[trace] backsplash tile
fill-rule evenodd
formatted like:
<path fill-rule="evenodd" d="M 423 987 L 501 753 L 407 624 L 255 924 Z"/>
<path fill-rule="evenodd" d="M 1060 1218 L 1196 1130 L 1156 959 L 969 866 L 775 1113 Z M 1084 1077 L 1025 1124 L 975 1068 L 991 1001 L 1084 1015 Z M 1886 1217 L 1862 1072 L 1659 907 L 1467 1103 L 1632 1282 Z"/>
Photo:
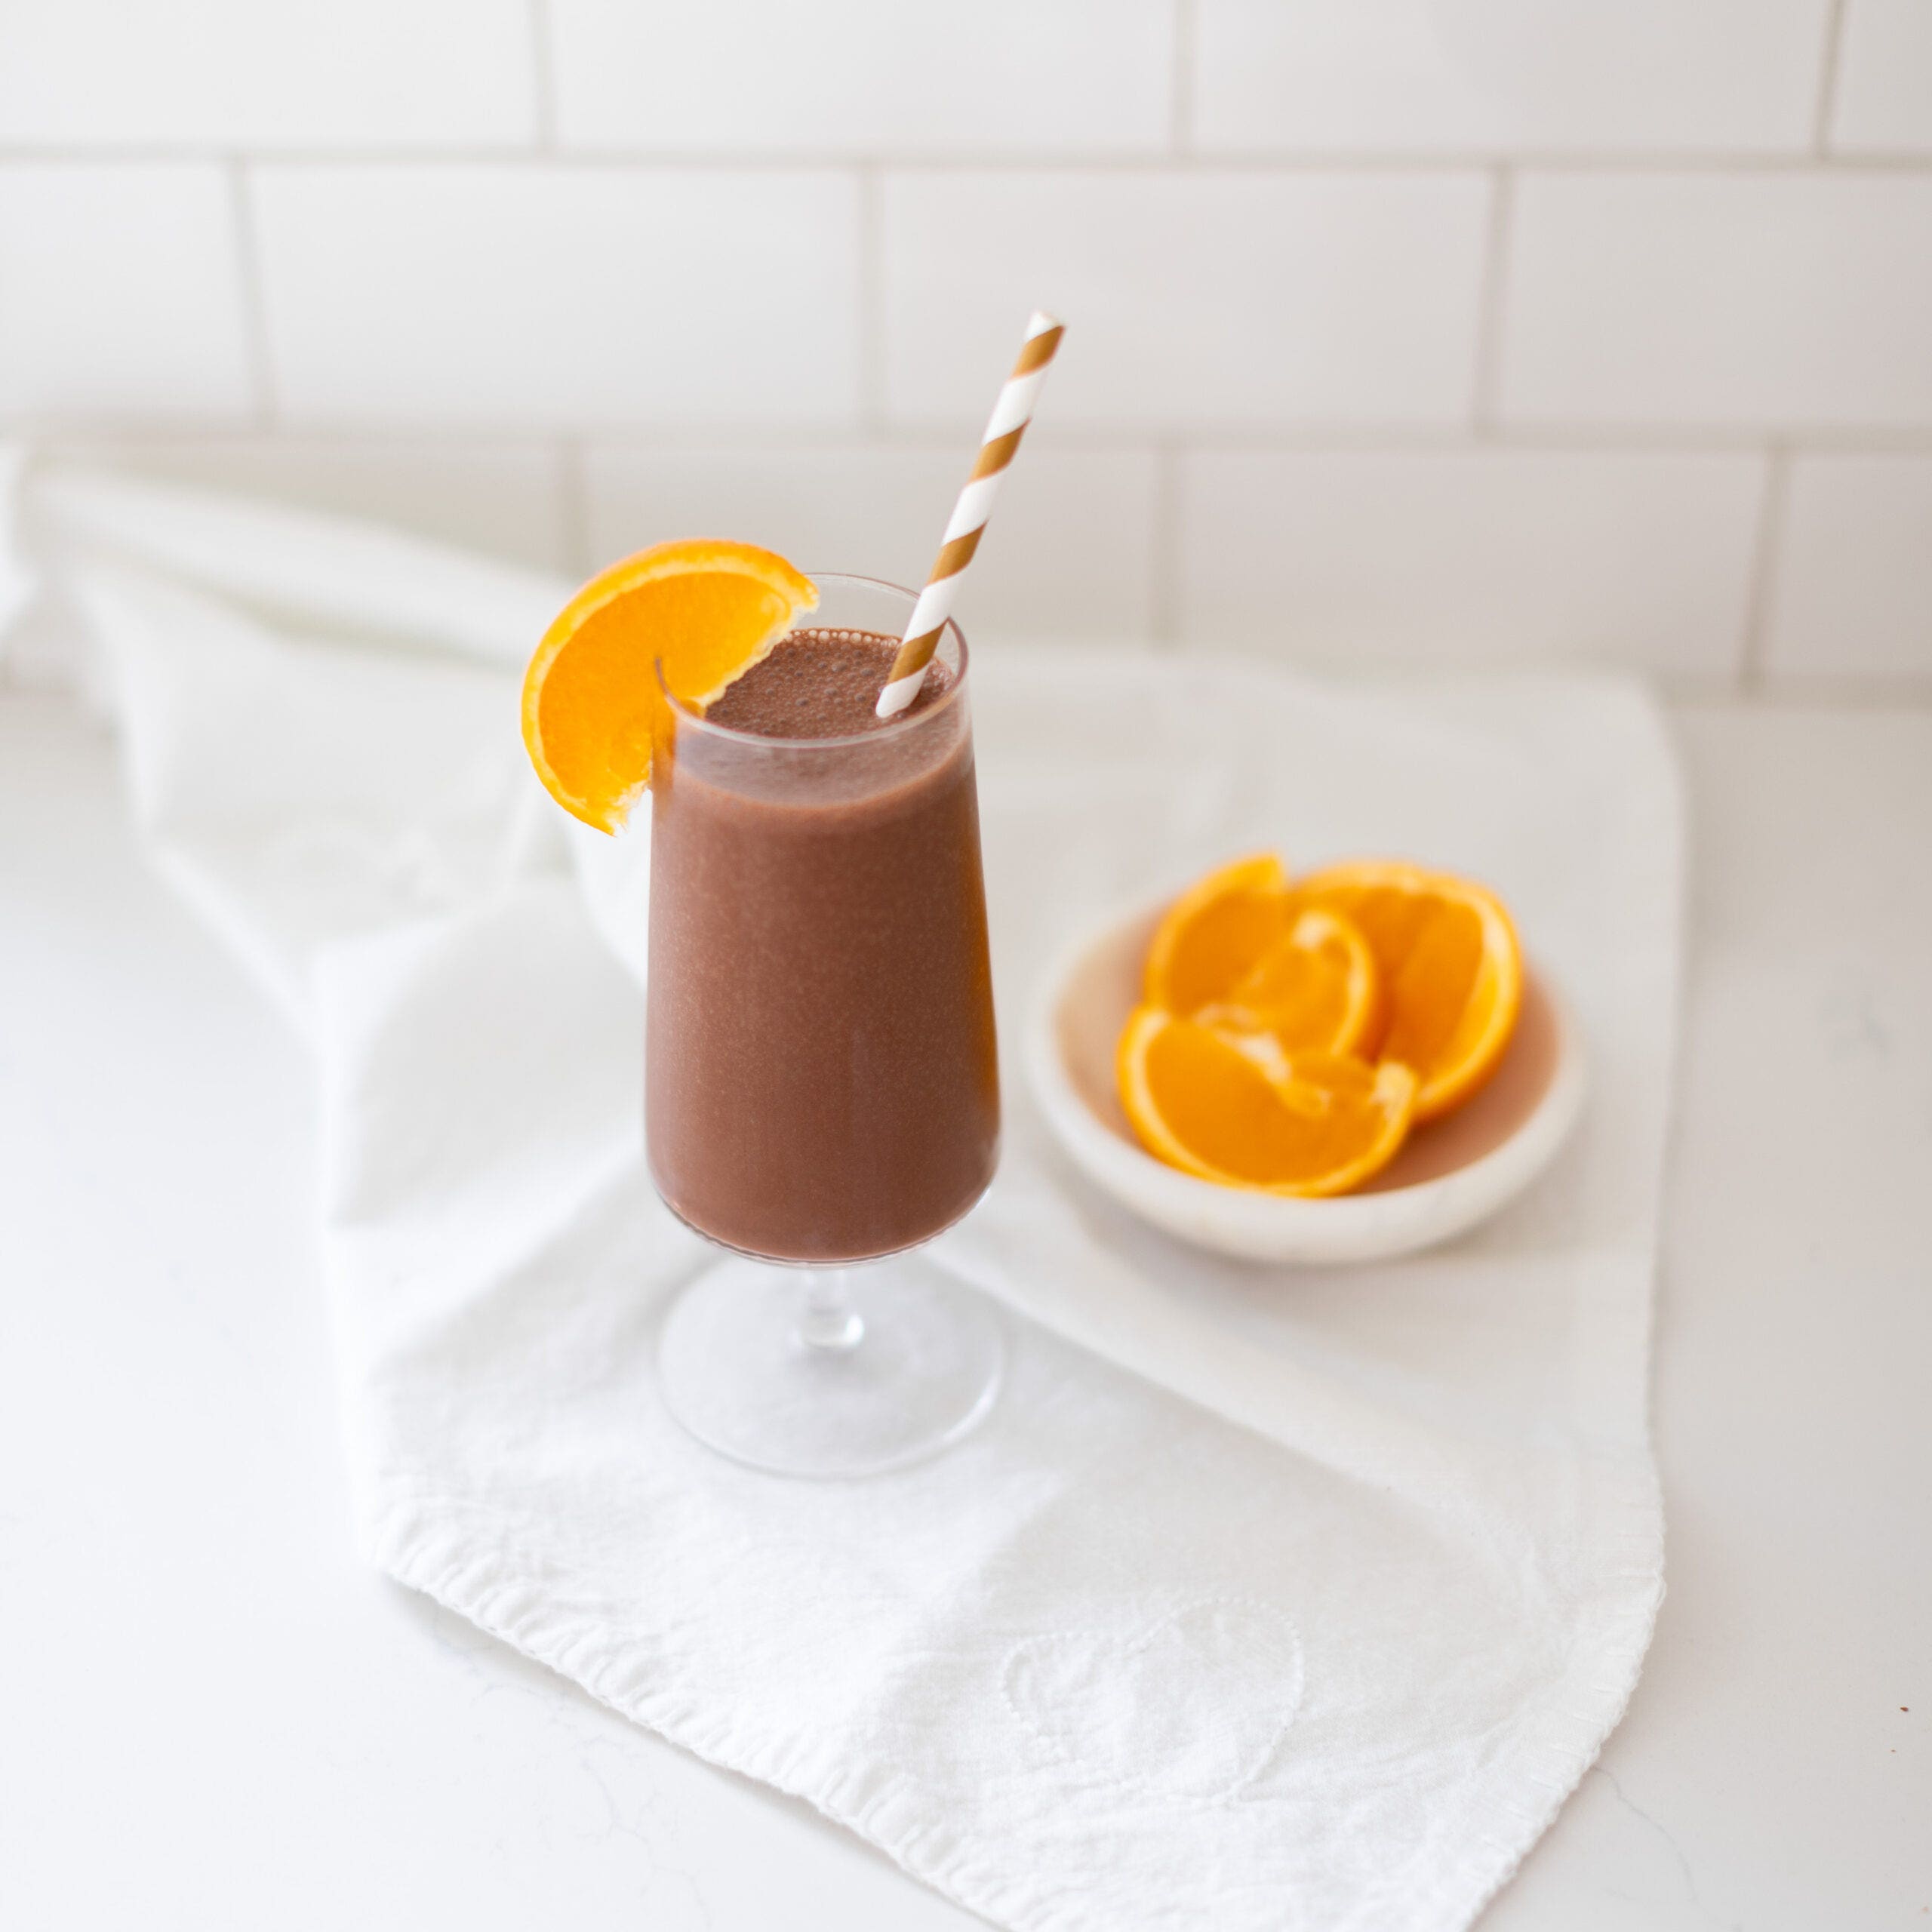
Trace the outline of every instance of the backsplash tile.
<path fill-rule="evenodd" d="M 851 418 L 859 393 L 856 192 L 848 178 L 834 172 L 485 166 L 264 168 L 254 181 L 272 361 L 281 407 L 290 422 L 595 429 L 629 422 L 838 423 Z"/>
<path fill-rule="evenodd" d="M 0 420 L 35 421 L 105 417 L 140 421 L 245 420 L 254 403 L 232 199 L 223 172 L 212 165 L 178 162 L 165 165 L 0 164 Z"/>
<path fill-rule="evenodd" d="M 528 0 L 196 0 L 192 8 L 115 0 L 8 0 L 0 20 L 0 143 L 43 141 L 69 146 L 156 146 L 268 149 L 328 145 L 528 144 L 534 133 L 534 48 Z"/>
<path fill-rule="evenodd" d="M 568 143 L 596 148 L 692 153 L 1042 155 L 1161 152 L 1170 126 L 1170 59 L 1177 0 L 978 0 L 968 17 L 898 0 L 815 0 L 812 5 L 775 6 L 768 0 L 705 0 L 703 5 L 640 5 L 638 0 L 549 0 L 561 136 Z"/>
<path fill-rule="evenodd" d="M 1524 5 L 1521 0 L 1461 0 L 1452 8 L 1422 0 L 1198 0 L 1193 126 L 1202 149 L 1334 152 L 1795 152 L 1809 148 L 1829 0 L 1620 0 L 1617 5 Z"/>
<path fill-rule="evenodd" d="M 974 634 L 1239 644 L 1347 665 L 1603 660 L 1696 683 L 1896 689 L 1925 675 L 1932 429 L 1932 13 L 1925 0 L 1632 0 L 1574 8 L 1473 0 L 989 0 L 970 17 L 894 1 L 197 0 L 191 14 L 109 0 L 11 0 L 0 19 L 0 425 L 143 471 L 357 512 L 564 571 L 694 521 L 767 540 L 811 562 L 918 577 L 1029 310 L 1060 309 L 1069 337 L 971 584 L 963 614 Z"/>
<path fill-rule="evenodd" d="M 1846 428 L 1932 430 L 1932 173 L 1848 171 L 1832 175 L 1781 171 L 1759 174 L 1530 174 L 1517 186 L 1503 315 L 1501 394 L 1506 420 L 1524 423 L 1721 426 L 1743 431 Z"/>
<path fill-rule="evenodd" d="M 1836 684 L 1864 677 L 1932 680 L 1932 453 L 1804 454 L 1794 458 L 1786 491 L 1777 566 L 1767 617 L 1764 671 L 1771 681 L 1827 680 Z"/>
<path fill-rule="evenodd" d="M 399 438 L 393 436 L 328 438 L 254 435 L 185 438 L 63 439 L 61 455 L 85 466 L 383 521 L 424 535 L 568 574 L 577 569 L 565 516 L 564 453 L 554 442 Z"/>
<path fill-rule="evenodd" d="M 1475 173 L 1393 173 L 1354 177 L 1072 171 L 901 173 L 886 180 L 883 220 L 885 397 L 893 420 L 977 425 L 1035 303 L 1072 319 L 1051 395 L 1056 421 L 1174 429 L 1346 422 L 1457 424 L 1470 413 L 1489 184 Z"/>
<path fill-rule="evenodd" d="M 598 564 L 669 536 L 728 533 L 777 549 L 808 569 L 832 569 L 918 586 L 932 562 L 971 454 L 949 441 L 920 447 L 851 444 L 709 448 L 595 445 L 586 455 L 591 560 Z M 1156 459 L 1149 449 L 1060 449 L 1032 441 L 1012 469 L 959 601 L 959 617 L 970 637 L 997 634 L 1145 641 L 1151 633 Z"/>
<path fill-rule="evenodd" d="M 1932 155 L 1932 8 L 1924 0 L 1847 0 L 1836 72 L 1830 131 L 1831 146 L 1839 152 Z"/>
<path fill-rule="evenodd" d="M 1194 451 L 1181 466 L 1180 608 L 1182 634 L 1192 642 L 1259 646 L 1290 659 L 1345 668 L 1561 661 L 1623 665 L 1685 677 L 1724 678 L 1735 670 L 1741 649 L 1765 466 L 1755 454 L 1488 449 L 1480 451 Z"/>

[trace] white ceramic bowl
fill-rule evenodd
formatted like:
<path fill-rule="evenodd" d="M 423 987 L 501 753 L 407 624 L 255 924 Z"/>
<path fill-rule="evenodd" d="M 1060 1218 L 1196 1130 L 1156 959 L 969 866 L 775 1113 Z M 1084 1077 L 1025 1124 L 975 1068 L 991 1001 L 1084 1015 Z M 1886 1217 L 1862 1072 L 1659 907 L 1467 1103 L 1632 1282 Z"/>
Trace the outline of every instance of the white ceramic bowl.
<path fill-rule="evenodd" d="M 1546 976 L 1530 969 L 1517 1031 L 1494 1077 L 1455 1113 L 1415 1130 L 1392 1164 L 1359 1191 L 1331 1198 L 1300 1199 L 1219 1186 L 1173 1169 L 1142 1149 L 1117 1097 L 1115 1044 L 1137 996 L 1142 961 L 1164 904 L 1113 921 L 1068 951 L 1043 983 L 1032 1011 L 1025 1049 L 1031 1088 L 1057 1140 L 1086 1177 L 1144 1220 L 1179 1238 L 1237 1257 L 1275 1262 L 1329 1263 L 1375 1260 L 1411 1252 L 1461 1234 L 1511 1201 L 1547 1167 L 1576 1122 L 1586 1086 L 1584 1053 L 1576 1020 Z"/>

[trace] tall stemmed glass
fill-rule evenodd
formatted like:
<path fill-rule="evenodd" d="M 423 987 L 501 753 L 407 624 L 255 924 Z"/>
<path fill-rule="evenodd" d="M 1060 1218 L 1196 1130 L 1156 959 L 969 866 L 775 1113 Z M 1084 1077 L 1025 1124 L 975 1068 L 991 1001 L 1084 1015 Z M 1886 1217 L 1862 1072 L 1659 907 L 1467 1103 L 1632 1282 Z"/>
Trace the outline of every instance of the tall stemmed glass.
<path fill-rule="evenodd" d="M 792 1475 L 844 1478 L 905 1466 L 959 1438 L 990 1409 L 1001 1376 L 1006 1342 L 995 1312 L 917 1249 L 971 1209 L 992 1178 L 999 1139 L 998 1072 L 964 638 L 949 624 L 936 660 L 944 669 L 924 707 L 850 737 L 777 738 L 729 729 L 672 701 L 668 737 L 654 764 L 646 1062 L 646 1136 L 651 1173 L 666 1204 L 685 1222 L 734 1254 L 699 1276 L 670 1306 L 660 1340 L 660 1377 L 670 1411 L 700 1441 L 743 1463 Z M 824 574 L 813 626 L 900 637 L 915 601 L 910 592 L 866 579 Z"/>

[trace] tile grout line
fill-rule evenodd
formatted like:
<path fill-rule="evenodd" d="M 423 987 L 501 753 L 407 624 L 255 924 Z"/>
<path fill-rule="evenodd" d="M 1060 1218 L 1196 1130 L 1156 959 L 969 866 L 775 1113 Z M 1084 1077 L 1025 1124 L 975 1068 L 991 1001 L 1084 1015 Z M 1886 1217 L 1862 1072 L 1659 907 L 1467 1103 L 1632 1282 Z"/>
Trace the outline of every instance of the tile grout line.
<path fill-rule="evenodd" d="M 541 166 L 568 170 L 629 168 L 639 171 L 786 174 L 811 169 L 829 173 L 866 165 L 918 174 L 1275 174 L 1293 177 L 1480 173 L 1503 167 L 1552 174 L 1843 177 L 1882 174 L 1916 178 L 1932 175 L 1932 155 L 1912 149 L 1817 152 L 1810 147 L 1749 152 L 1480 149 L 1415 150 L 1137 150 L 1070 154 L 1064 150 L 897 153 L 880 150 L 806 149 L 757 152 L 605 147 L 579 142 L 540 149 L 529 140 L 338 147 L 325 143 L 249 149 L 245 157 L 251 168 L 392 168 L 417 165 Z M 216 143 L 42 143 L 0 141 L 0 165 L 112 165 L 222 162 L 238 152 Z"/>
<path fill-rule="evenodd" d="M 528 0 L 534 112 L 534 120 L 536 152 L 546 156 L 553 156 L 557 150 L 556 100 L 549 0 Z"/>
<path fill-rule="evenodd" d="M 1474 436 L 1466 423 L 1291 423 L 1244 427 L 1152 421 L 1100 421 L 1053 425 L 1051 443 L 1058 448 L 1094 452 L 1152 451 L 1169 439 L 1192 451 L 1315 455 L 1350 454 L 1401 455 L 1514 450 L 1587 457 L 1761 456 L 1772 441 L 1795 455 L 1887 455 L 1932 458 L 1932 429 L 1837 425 L 1808 431 L 1776 423 L 1720 429 L 1650 422 L 1623 429 L 1599 424 L 1509 421 L 1498 423 L 1487 438 Z M 773 424 L 639 419 L 613 422 L 598 432 L 595 441 L 677 450 L 829 449 L 850 445 L 856 432 L 850 420 Z M 402 438 L 462 446 L 489 442 L 547 443 L 568 431 L 513 417 L 387 422 L 359 417 L 329 418 L 297 426 L 304 437 L 352 443 Z M 0 411 L 0 434 L 30 433 L 57 440 L 111 436 L 148 445 L 235 433 L 233 417 L 220 413 L 137 420 L 56 412 Z M 908 450 L 952 450 L 983 426 L 983 418 L 905 423 L 883 420 L 866 439 L 881 446 Z"/>
<path fill-rule="evenodd" d="M 878 163 L 861 163 L 856 177 L 858 200 L 857 337 L 859 367 L 858 412 L 860 426 L 868 435 L 876 436 L 887 426 L 886 386 L 884 175 Z"/>
<path fill-rule="evenodd" d="M 1494 441 L 1497 424 L 1497 389 L 1500 383 L 1505 292 L 1514 221 L 1515 180 L 1514 169 L 1506 164 L 1496 170 L 1493 180 L 1480 294 L 1475 369 L 1473 374 L 1472 434 L 1479 443 Z"/>
<path fill-rule="evenodd" d="M 1195 73 L 1197 23 L 1194 0 L 1173 0 L 1168 142 L 1171 157 L 1178 159 L 1190 156 L 1194 138 L 1192 102 Z"/>
<path fill-rule="evenodd" d="M 1830 0 L 1821 55 L 1820 87 L 1814 110 L 1812 150 L 1814 158 L 1824 162 L 1831 158 L 1829 140 L 1835 109 L 1835 99 L 1844 37 L 1846 0 Z"/>
<path fill-rule="evenodd" d="M 1740 696 L 1753 697 L 1764 688 L 1771 603 L 1776 589 L 1777 554 L 1783 539 L 1791 453 L 1787 445 L 1776 442 L 1768 449 L 1767 469 L 1755 540 L 1734 688 Z"/>
<path fill-rule="evenodd" d="M 224 163 L 236 258 L 254 427 L 263 432 L 276 428 L 279 414 L 270 346 L 259 235 L 254 214 L 248 161 L 241 155 L 230 155 Z"/>

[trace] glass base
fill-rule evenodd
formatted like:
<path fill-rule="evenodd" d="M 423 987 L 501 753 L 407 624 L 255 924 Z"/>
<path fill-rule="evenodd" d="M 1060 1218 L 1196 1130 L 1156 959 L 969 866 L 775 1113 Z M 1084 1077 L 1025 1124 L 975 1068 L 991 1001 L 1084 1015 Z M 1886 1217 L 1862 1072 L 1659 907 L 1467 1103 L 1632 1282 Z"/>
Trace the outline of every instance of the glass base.
<path fill-rule="evenodd" d="M 676 1298 L 665 1316 L 657 1350 L 660 1383 L 669 1411 L 692 1435 L 719 1454 L 761 1471 L 808 1478 L 851 1478 L 897 1469 L 920 1461 L 961 1440 L 990 1413 L 1003 1378 L 1008 1347 L 1004 1324 L 992 1304 L 920 1254 L 908 1254 L 851 1269 L 807 1270 L 734 1257 L 700 1275 Z"/>

